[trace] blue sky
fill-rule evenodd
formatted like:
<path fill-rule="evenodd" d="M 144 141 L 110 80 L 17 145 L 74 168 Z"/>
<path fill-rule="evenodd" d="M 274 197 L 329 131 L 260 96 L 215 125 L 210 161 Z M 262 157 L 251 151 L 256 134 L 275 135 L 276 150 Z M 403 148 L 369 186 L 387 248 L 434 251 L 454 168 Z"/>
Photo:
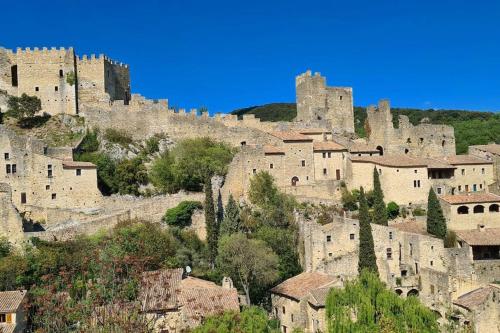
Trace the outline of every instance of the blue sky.
<path fill-rule="evenodd" d="M 151 98 L 168 98 L 172 106 L 187 108 L 205 106 L 212 112 L 227 112 L 233 109 L 272 102 L 291 102 L 295 100 L 294 76 L 308 69 L 320 72 L 327 77 L 329 85 L 353 86 L 355 105 L 375 104 L 380 98 L 390 98 L 393 106 L 425 108 L 445 108 L 496 111 L 500 110 L 500 1 L 425 0 L 405 1 L 293 1 L 270 0 L 238 1 L 99 1 L 38 0 L 11 2 L 2 6 L 0 45 L 9 48 L 34 46 L 73 46 L 79 54 L 102 53 L 131 65 L 132 90 Z"/>

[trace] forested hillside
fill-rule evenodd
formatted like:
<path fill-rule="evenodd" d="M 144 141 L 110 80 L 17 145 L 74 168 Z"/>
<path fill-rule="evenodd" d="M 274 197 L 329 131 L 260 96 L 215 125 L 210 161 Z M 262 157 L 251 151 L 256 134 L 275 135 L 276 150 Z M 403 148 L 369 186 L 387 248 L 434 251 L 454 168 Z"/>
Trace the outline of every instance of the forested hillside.
<path fill-rule="evenodd" d="M 393 120 L 396 127 L 398 126 L 398 119 L 399 115 L 405 115 L 409 117 L 411 123 L 415 125 L 419 123 L 423 118 L 428 118 L 430 123 L 435 124 L 445 124 L 453 126 L 455 130 L 457 153 L 462 154 L 466 153 L 468 145 L 486 144 L 490 142 L 500 143 L 500 113 L 486 112 L 479 112 L 460 110 L 426 110 L 406 108 L 392 108 Z M 240 116 L 244 114 L 254 114 L 263 121 L 291 121 L 296 115 L 296 103 L 273 103 L 260 106 L 255 106 L 233 111 L 232 114 L 236 114 Z M 356 133 L 362 137 L 365 137 L 364 124 L 366 117 L 366 107 L 355 107 L 354 112 Z"/>

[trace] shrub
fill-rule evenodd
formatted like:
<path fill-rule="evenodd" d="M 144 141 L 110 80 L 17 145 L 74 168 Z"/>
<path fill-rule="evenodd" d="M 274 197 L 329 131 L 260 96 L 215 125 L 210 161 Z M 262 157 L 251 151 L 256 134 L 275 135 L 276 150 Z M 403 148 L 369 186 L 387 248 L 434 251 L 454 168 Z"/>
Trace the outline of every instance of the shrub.
<path fill-rule="evenodd" d="M 198 201 L 183 201 L 175 207 L 168 209 L 162 219 L 167 224 L 172 226 L 183 227 L 189 226 L 191 224 L 192 220 L 191 220 L 193 212 L 197 209 L 202 209 L 202 204 Z"/>
<path fill-rule="evenodd" d="M 356 190 L 356 189 L 351 192 L 349 192 L 346 188 L 342 188 L 342 193 L 341 200 L 344 208 L 350 211 L 356 211 L 358 208 L 357 202 L 359 197 L 359 190 Z"/>
<path fill-rule="evenodd" d="M 392 201 L 387 204 L 387 214 L 389 219 L 393 219 L 397 217 L 399 214 L 399 206 L 394 202 Z"/>
<path fill-rule="evenodd" d="M 112 128 L 108 128 L 105 132 L 104 137 L 108 142 L 119 144 L 123 146 L 127 146 L 133 143 L 133 140 L 130 134 L 124 131 L 118 130 Z"/>
<path fill-rule="evenodd" d="M 413 216 L 425 216 L 426 214 L 426 213 L 425 209 L 424 209 L 420 207 L 415 207 L 417 208 L 414 208 L 412 212 L 413 214 Z"/>
<path fill-rule="evenodd" d="M 155 153 L 159 151 L 159 147 L 160 139 L 158 136 L 152 136 L 145 141 L 145 145 L 144 152 L 147 154 L 151 154 Z"/>
<path fill-rule="evenodd" d="M 98 132 L 97 128 L 93 130 L 87 130 L 86 134 L 81 143 L 78 149 L 82 152 L 94 152 L 98 151 L 99 147 Z"/>
<path fill-rule="evenodd" d="M 74 72 L 75 71 L 71 71 L 66 73 L 66 82 L 71 86 L 73 86 L 76 82 L 76 76 Z"/>

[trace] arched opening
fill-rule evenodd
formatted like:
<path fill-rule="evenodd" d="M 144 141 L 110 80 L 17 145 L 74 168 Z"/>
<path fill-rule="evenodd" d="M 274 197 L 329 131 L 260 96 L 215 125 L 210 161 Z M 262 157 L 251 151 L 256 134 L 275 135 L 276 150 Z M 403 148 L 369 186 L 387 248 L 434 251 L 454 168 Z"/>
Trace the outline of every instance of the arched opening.
<path fill-rule="evenodd" d="M 484 206 L 482 205 L 476 205 L 475 207 L 474 205 L 473 212 L 475 214 L 480 213 L 484 213 Z"/>
<path fill-rule="evenodd" d="M 410 297 L 408 296 L 413 296 L 418 297 L 419 293 L 420 292 L 416 289 L 410 289 L 412 290 L 408 291 L 407 296 Z"/>
<path fill-rule="evenodd" d="M 469 208 L 466 206 L 459 206 L 457 209 L 457 213 L 460 214 L 468 214 L 469 212 Z"/>
<path fill-rule="evenodd" d="M 396 288 L 395 293 L 400 296 L 401 294 L 402 296 L 403 291 L 401 289 L 397 289 Z"/>
<path fill-rule="evenodd" d="M 380 155 L 382 156 L 384 154 L 384 150 L 382 146 L 378 146 L 377 145 L 376 150 L 378 150 Z"/>
<path fill-rule="evenodd" d="M 489 212 L 499 212 L 499 205 L 497 204 L 493 204 L 489 206 Z"/>
<path fill-rule="evenodd" d="M 299 181 L 299 178 L 296 176 L 294 176 L 291 180 L 291 184 L 292 186 L 296 186 Z"/>

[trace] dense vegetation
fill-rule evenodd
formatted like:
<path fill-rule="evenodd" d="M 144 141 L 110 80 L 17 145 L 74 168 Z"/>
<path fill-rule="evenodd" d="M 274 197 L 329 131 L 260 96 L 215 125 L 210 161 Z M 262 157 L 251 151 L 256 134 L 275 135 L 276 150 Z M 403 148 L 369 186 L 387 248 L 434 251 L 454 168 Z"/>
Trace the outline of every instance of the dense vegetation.
<path fill-rule="evenodd" d="M 398 119 L 399 115 L 404 115 L 408 116 L 411 123 L 415 125 L 420 123 L 423 119 L 427 118 L 431 124 L 444 124 L 453 126 L 455 130 L 457 153 L 461 154 L 466 153 L 468 145 L 486 144 L 490 142 L 500 143 L 500 114 L 489 112 L 478 112 L 458 110 L 426 110 L 407 108 L 392 108 L 393 120 L 395 127 L 398 127 Z M 295 103 L 274 103 L 260 106 L 256 106 L 233 111 L 232 113 L 241 116 L 247 113 L 254 114 L 263 121 L 291 121 L 296 115 L 296 107 Z M 366 136 L 364 127 L 366 116 L 366 107 L 354 107 L 355 132 L 362 137 Z"/>
<path fill-rule="evenodd" d="M 183 201 L 175 207 L 168 209 L 165 214 L 162 220 L 170 226 L 185 227 L 190 225 L 192 221 L 192 215 L 196 209 L 201 209 L 202 207 L 201 202 L 195 201 Z"/>
<path fill-rule="evenodd" d="M 421 304 L 417 298 L 413 296 L 404 299 L 387 289 L 384 283 L 380 281 L 375 273 L 363 272 L 357 280 L 346 283 L 344 289 L 336 288 L 331 289 L 327 298 L 326 307 L 328 333 L 347 332 L 405 332 L 424 333 L 439 332 L 436 315 L 430 310 Z"/>

